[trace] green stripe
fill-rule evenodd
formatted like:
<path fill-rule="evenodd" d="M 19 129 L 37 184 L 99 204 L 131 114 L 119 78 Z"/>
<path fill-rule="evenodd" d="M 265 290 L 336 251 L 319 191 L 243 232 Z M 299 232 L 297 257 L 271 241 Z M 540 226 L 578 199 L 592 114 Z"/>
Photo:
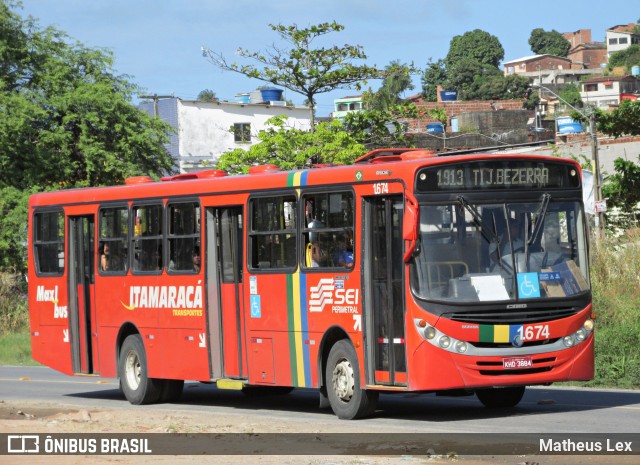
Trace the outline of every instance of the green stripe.
<path fill-rule="evenodd" d="M 482 325 L 481 323 L 480 328 L 480 342 L 494 342 L 494 326 L 492 325 Z"/>
<path fill-rule="evenodd" d="M 288 174 L 287 179 L 287 186 L 289 187 L 294 186 L 294 180 L 295 172 L 292 172 Z"/>
<path fill-rule="evenodd" d="M 298 386 L 297 362 L 296 364 L 297 357 L 295 335 L 294 318 L 293 283 L 293 276 L 289 273 L 286 277 L 287 297 L 288 328 L 290 358 L 291 376 L 292 386 Z"/>

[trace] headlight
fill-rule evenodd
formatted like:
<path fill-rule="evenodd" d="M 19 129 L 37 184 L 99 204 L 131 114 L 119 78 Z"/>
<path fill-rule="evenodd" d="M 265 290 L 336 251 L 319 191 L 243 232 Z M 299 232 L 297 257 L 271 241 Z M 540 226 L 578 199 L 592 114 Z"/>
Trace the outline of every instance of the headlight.
<path fill-rule="evenodd" d="M 591 332 L 593 330 L 594 326 L 594 322 L 592 319 L 588 319 L 584 321 L 583 327 L 587 332 Z"/>
<path fill-rule="evenodd" d="M 575 333 L 575 337 L 578 342 L 580 342 L 584 340 L 586 338 L 587 332 L 584 328 L 582 328 Z"/>
<path fill-rule="evenodd" d="M 465 353 L 467 350 L 467 346 L 466 342 L 462 341 L 457 341 L 455 344 L 455 348 L 458 353 Z"/>
<path fill-rule="evenodd" d="M 440 346 L 441 347 L 446 349 L 447 348 L 450 346 L 451 341 L 449 337 L 445 335 L 444 335 L 440 337 L 438 342 Z"/>
<path fill-rule="evenodd" d="M 429 340 L 433 339 L 436 335 L 436 333 L 437 333 L 435 328 L 431 326 L 428 326 L 424 331 L 424 337 L 428 340 Z"/>
<path fill-rule="evenodd" d="M 564 336 L 563 341 L 564 345 L 569 348 L 573 346 L 575 343 L 575 339 L 574 335 Z"/>

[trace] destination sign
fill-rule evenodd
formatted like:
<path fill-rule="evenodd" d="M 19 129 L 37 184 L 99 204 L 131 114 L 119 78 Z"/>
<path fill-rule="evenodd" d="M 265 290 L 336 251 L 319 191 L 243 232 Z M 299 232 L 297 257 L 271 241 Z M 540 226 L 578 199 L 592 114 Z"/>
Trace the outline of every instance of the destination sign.
<path fill-rule="evenodd" d="M 504 160 L 477 161 L 442 165 L 425 168 L 419 171 L 417 179 L 417 192 L 424 192 L 463 191 L 476 190 L 500 190 L 511 189 L 515 190 L 540 189 L 580 188 L 580 180 L 578 171 L 574 166 L 546 161 L 526 160 Z"/>

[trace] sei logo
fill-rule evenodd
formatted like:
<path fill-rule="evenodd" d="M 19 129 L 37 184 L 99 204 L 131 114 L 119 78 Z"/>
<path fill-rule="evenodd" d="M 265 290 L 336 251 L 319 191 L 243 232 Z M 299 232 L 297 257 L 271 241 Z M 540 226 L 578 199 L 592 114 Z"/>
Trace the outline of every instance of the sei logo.
<path fill-rule="evenodd" d="M 359 289 L 335 289 L 334 294 L 334 304 L 339 305 L 358 305 L 359 301 Z"/>

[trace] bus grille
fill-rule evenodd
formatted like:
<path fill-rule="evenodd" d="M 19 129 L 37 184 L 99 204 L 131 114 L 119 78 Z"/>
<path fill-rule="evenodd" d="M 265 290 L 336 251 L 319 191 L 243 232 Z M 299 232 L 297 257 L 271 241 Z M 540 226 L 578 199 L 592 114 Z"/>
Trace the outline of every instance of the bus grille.
<path fill-rule="evenodd" d="M 462 312 L 458 312 L 442 315 L 445 317 L 455 321 L 466 323 L 499 324 L 537 322 L 541 322 L 564 318 L 574 315 L 580 310 L 574 307 L 566 307 L 564 308 L 540 309 L 529 309 L 507 310 L 503 309 L 487 310 L 475 310 Z"/>
<path fill-rule="evenodd" d="M 528 369 L 505 370 L 503 367 L 502 361 L 478 361 L 477 366 L 481 375 L 488 376 L 522 375 L 548 372 L 552 370 L 556 361 L 556 357 L 547 357 L 543 358 L 533 358 L 533 367 Z"/>

